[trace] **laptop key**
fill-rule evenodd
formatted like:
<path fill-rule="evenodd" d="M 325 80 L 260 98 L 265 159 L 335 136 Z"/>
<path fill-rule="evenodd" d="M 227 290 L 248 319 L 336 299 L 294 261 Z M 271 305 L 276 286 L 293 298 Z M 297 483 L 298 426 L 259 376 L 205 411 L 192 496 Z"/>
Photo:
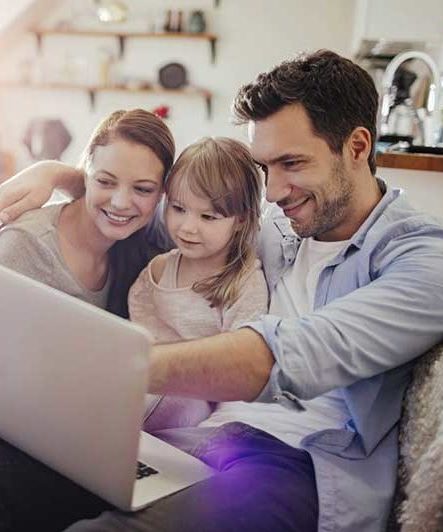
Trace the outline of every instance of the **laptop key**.
<path fill-rule="evenodd" d="M 153 475 L 158 474 L 158 471 L 151 467 L 143 463 L 138 461 L 137 464 L 137 469 L 136 478 L 137 480 Z"/>

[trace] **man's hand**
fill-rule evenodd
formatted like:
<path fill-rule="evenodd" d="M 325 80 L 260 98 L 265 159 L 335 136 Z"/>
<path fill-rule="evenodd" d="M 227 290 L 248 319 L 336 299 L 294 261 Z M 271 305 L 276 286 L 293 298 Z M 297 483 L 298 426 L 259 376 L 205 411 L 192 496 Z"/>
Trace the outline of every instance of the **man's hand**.
<path fill-rule="evenodd" d="M 83 172 L 57 161 L 44 161 L 35 164 L 25 169 L 0 185 L 0 226 L 11 222 L 25 212 L 40 207 L 49 200 L 54 189 L 60 187 L 77 197 L 83 193 Z"/>

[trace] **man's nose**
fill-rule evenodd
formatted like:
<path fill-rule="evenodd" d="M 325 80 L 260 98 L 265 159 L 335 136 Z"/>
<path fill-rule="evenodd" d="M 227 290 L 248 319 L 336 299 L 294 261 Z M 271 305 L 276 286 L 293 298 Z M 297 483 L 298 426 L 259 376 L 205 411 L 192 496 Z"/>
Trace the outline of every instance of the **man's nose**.
<path fill-rule="evenodd" d="M 131 201 L 129 191 L 123 188 L 119 188 L 113 192 L 111 199 L 111 206 L 117 209 L 122 210 L 127 208 L 131 206 Z"/>
<path fill-rule="evenodd" d="M 290 186 L 276 171 L 269 168 L 268 171 L 266 183 L 266 198 L 268 202 L 275 203 L 281 201 L 286 198 L 290 191 Z"/>

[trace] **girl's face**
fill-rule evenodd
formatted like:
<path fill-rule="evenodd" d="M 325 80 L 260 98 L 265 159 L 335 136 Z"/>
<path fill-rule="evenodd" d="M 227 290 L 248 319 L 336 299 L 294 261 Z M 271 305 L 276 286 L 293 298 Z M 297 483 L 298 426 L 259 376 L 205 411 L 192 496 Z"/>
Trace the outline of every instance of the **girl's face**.
<path fill-rule="evenodd" d="M 166 224 L 171 237 L 185 258 L 200 260 L 210 260 L 214 265 L 221 266 L 225 265 L 230 240 L 237 226 L 236 217 L 225 217 L 214 211 L 211 202 L 207 199 L 197 196 L 188 189 L 180 190 L 180 194 L 169 193 L 166 210 Z"/>
<path fill-rule="evenodd" d="M 164 168 L 162 163 L 151 149 L 143 145 L 118 139 L 110 144 L 96 147 L 86 181 L 85 203 L 87 212 L 103 236 L 112 241 L 123 240 L 147 224 L 150 220 L 161 197 Z"/>

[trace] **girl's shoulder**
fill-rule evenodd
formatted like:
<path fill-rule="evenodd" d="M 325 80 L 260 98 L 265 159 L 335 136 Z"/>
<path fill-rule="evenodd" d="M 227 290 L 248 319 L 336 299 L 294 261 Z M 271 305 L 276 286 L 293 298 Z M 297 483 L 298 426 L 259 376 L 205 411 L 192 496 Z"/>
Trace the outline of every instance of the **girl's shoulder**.
<path fill-rule="evenodd" d="M 164 273 L 166 266 L 169 261 L 177 259 L 178 251 L 176 248 L 168 252 L 158 255 L 149 263 L 148 267 L 151 276 L 154 283 L 158 284 Z"/>

